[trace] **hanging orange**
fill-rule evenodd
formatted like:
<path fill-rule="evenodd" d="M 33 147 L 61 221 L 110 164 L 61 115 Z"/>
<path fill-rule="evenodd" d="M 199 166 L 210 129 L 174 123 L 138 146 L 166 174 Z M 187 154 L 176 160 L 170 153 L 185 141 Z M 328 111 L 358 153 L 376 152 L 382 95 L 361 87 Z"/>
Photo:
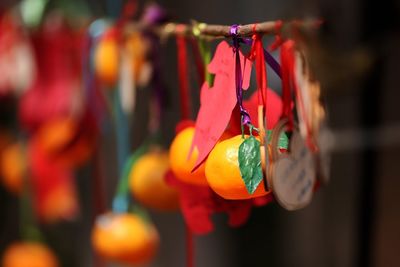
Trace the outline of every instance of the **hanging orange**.
<path fill-rule="evenodd" d="M 119 66 L 119 54 L 118 43 L 115 37 L 110 31 L 110 34 L 106 34 L 99 42 L 95 50 L 94 57 L 94 64 L 95 72 L 100 81 L 106 85 L 111 86 L 115 84 L 118 78 Z"/>
<path fill-rule="evenodd" d="M 264 190 L 264 182 L 261 182 L 253 194 L 248 194 L 245 184 L 242 179 L 239 168 L 238 153 L 239 147 L 243 141 L 241 134 L 236 136 L 221 142 L 216 145 L 209 155 L 205 165 L 205 172 L 209 186 L 220 196 L 226 199 L 248 199 L 266 195 L 270 193 Z M 264 167 L 265 164 L 264 147 L 261 147 L 262 163 Z"/>
<path fill-rule="evenodd" d="M 194 135 L 195 127 L 187 127 L 187 128 L 179 132 L 174 139 L 170 147 L 169 158 L 171 166 L 171 170 L 178 179 L 187 183 L 208 186 L 207 181 L 205 175 L 205 168 L 203 163 L 198 169 L 191 173 L 198 156 L 198 149 L 195 147 L 191 156 L 188 159 L 188 155 Z"/>
<path fill-rule="evenodd" d="M 133 32 L 127 39 L 125 45 L 126 51 L 127 49 L 128 54 L 131 58 L 131 62 L 133 70 L 134 79 L 136 83 L 140 80 L 140 75 L 143 67 L 146 61 L 147 51 L 149 48 L 149 44 L 143 36 L 138 32 Z"/>
<path fill-rule="evenodd" d="M 6 249 L 3 255 L 2 263 L 2 267 L 58 267 L 59 265 L 55 256 L 51 250 L 46 246 L 40 243 L 30 242 L 19 242 L 11 245 Z"/>
<path fill-rule="evenodd" d="M 16 193 L 20 193 L 22 189 L 23 185 L 23 181 L 24 173 L 26 169 L 26 160 L 24 156 L 23 149 L 20 143 L 13 143 L 15 144 L 8 145 L 3 151 L 0 158 L 0 172 L 2 180 L 3 185 L 11 192 Z"/>
<path fill-rule="evenodd" d="M 130 190 L 134 197 L 146 207 L 162 211 L 168 211 L 177 210 L 179 207 L 179 195 L 175 188 L 171 187 L 165 182 L 164 178 L 169 168 L 169 161 L 167 153 L 159 150 L 154 150 L 147 153 L 137 160 L 137 161 L 132 168 L 130 174 Z"/>
<path fill-rule="evenodd" d="M 153 225 L 145 221 L 137 215 L 125 213 L 118 214 L 112 213 L 106 213 L 106 214 L 99 216 L 96 220 L 92 235 L 92 243 L 95 250 L 98 253 L 106 259 L 115 262 L 125 264 L 143 264 L 147 263 L 153 259 L 158 248 L 159 242 L 159 237 L 157 232 Z"/>

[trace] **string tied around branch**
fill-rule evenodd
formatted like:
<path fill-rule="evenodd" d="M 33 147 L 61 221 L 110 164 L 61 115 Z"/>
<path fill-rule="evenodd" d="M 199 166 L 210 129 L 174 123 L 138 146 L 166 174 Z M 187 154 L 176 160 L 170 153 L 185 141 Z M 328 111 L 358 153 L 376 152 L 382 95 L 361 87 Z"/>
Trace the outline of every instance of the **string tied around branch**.
<path fill-rule="evenodd" d="M 282 30 L 283 24 L 282 20 L 277 20 L 275 23 L 275 41 L 269 46 L 269 50 L 272 51 L 276 50 L 283 42 L 284 41 L 282 37 Z"/>
<path fill-rule="evenodd" d="M 241 39 L 238 35 L 240 25 L 236 24 L 235 24 L 230 27 L 230 33 L 232 38 L 233 44 L 233 51 L 235 55 L 235 82 L 237 102 L 240 110 L 241 118 L 241 122 L 242 126 L 251 124 L 251 119 L 249 114 L 247 110 L 244 108 L 242 100 L 243 100 L 243 91 L 242 87 L 243 81 L 241 66 L 240 59 L 240 52 L 239 47 L 240 49 L 240 43 Z"/>

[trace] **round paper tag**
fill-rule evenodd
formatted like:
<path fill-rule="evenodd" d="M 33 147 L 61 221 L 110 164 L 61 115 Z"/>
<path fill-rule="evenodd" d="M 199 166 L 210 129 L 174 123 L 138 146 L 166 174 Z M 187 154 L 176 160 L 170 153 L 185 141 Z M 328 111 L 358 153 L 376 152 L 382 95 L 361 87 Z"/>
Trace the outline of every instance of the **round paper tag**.
<path fill-rule="evenodd" d="M 279 155 L 273 166 L 274 169 L 271 177 L 273 192 L 276 199 L 281 206 L 288 210 L 295 210 L 305 207 L 310 202 L 312 198 L 316 174 L 315 171 L 315 161 L 313 155 L 306 145 L 300 134 L 297 130 L 294 130 L 291 140 L 290 147 L 290 153 Z"/>

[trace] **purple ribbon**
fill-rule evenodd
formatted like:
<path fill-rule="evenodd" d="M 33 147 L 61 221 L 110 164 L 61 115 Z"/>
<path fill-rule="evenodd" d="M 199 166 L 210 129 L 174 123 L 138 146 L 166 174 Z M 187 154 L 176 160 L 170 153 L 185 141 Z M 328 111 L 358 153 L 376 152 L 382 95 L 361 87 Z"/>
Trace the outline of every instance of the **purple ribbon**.
<path fill-rule="evenodd" d="M 233 25 L 232 25 L 230 29 L 230 33 L 233 39 L 233 51 L 235 54 L 235 80 L 236 90 L 237 102 L 239 106 L 241 117 L 242 115 L 242 119 L 241 121 L 242 125 L 246 125 L 250 123 L 251 119 L 249 114 L 245 108 L 244 109 L 242 101 L 243 99 L 243 90 L 242 88 L 243 80 L 241 68 L 240 55 L 240 50 L 239 50 L 241 38 L 238 37 L 238 33 L 239 25 L 235 24 Z"/>
<path fill-rule="evenodd" d="M 271 54 L 265 49 L 263 49 L 264 51 L 264 56 L 265 60 L 267 63 L 277 75 L 281 78 L 281 69 L 279 64 Z M 250 46 L 252 45 L 252 39 L 250 38 L 242 38 L 242 42 Z"/>

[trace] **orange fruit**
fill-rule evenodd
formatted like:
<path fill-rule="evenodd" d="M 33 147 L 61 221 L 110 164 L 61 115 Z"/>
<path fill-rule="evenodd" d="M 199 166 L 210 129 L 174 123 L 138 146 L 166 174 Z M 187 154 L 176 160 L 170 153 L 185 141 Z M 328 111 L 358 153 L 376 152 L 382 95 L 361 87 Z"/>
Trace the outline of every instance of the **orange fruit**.
<path fill-rule="evenodd" d="M 133 166 L 130 173 L 130 190 L 134 197 L 145 206 L 154 209 L 164 211 L 177 210 L 179 206 L 179 195 L 175 188 L 171 187 L 165 182 L 164 177 L 169 168 L 169 161 L 168 154 L 159 150 L 154 150 L 140 157 Z"/>
<path fill-rule="evenodd" d="M 44 221 L 49 222 L 55 222 L 61 218 L 66 219 L 72 218 L 77 215 L 78 211 L 76 196 L 73 188 L 67 184 L 62 184 L 53 188 L 47 194 L 45 198 L 43 198 L 39 205 L 40 205 L 40 214 Z"/>
<path fill-rule="evenodd" d="M 220 196 L 226 199 L 246 199 L 253 198 L 265 195 L 269 193 L 265 191 L 263 182 L 261 182 L 253 194 L 248 194 L 245 184 L 242 179 L 240 172 L 238 158 L 238 153 L 239 147 L 243 141 L 241 134 L 236 136 L 218 143 L 214 148 L 209 155 L 205 165 L 205 172 L 209 186 Z M 265 159 L 263 155 L 264 148 L 261 146 L 261 157 Z"/>
<path fill-rule="evenodd" d="M 188 127 L 178 133 L 174 139 L 170 147 L 169 156 L 172 171 L 178 179 L 187 183 L 207 186 L 207 181 L 205 175 L 205 169 L 204 164 L 201 164 L 200 167 L 193 172 L 191 172 L 194 166 L 198 156 L 198 150 L 196 146 L 193 150 L 193 152 L 188 159 L 188 155 L 194 135 L 195 127 Z"/>
<path fill-rule="evenodd" d="M 126 264 L 143 264 L 148 262 L 154 257 L 158 247 L 159 241 L 159 237 L 157 232 L 153 225 L 152 225 L 136 215 L 125 213 L 118 214 L 112 213 L 106 213 L 106 214 L 99 216 L 96 220 L 92 235 L 92 243 L 95 251 L 108 260 L 115 262 Z"/>
<path fill-rule="evenodd" d="M 94 57 L 94 64 L 95 72 L 98 77 L 100 81 L 109 86 L 114 85 L 118 79 L 119 65 L 119 54 L 118 43 L 116 39 L 112 36 L 105 35 L 99 42 L 95 50 Z"/>
<path fill-rule="evenodd" d="M 8 146 L 4 149 L 0 159 L 0 169 L 2 181 L 3 185 L 11 192 L 16 193 L 20 193 L 23 187 L 23 181 L 24 173 L 26 169 L 26 161 L 24 157 L 23 149 L 20 143 L 16 143 Z"/>
<path fill-rule="evenodd" d="M 33 242 L 20 242 L 10 245 L 5 251 L 3 257 L 2 263 L 2 267 L 57 267 L 59 266 L 56 258 L 52 251 L 46 246 L 42 244 Z"/>

